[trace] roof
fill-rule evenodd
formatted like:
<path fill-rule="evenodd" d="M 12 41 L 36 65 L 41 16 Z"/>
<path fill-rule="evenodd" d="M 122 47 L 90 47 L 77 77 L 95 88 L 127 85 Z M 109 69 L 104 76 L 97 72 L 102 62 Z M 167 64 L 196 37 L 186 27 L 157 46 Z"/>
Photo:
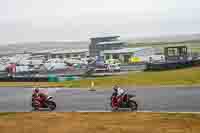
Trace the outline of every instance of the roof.
<path fill-rule="evenodd" d="M 114 50 L 107 50 L 103 51 L 104 54 L 108 54 L 121 53 L 131 53 L 143 50 L 148 49 L 152 48 L 151 49 L 153 48 L 151 47 L 141 47 L 139 48 L 126 48 Z"/>
<path fill-rule="evenodd" d="M 77 53 L 88 52 L 88 49 L 67 49 L 69 50 L 65 50 L 59 51 L 51 52 L 51 54 L 60 54 L 73 53 Z"/>
<path fill-rule="evenodd" d="M 187 46 L 183 45 L 179 45 L 181 46 L 168 46 L 163 48 L 187 48 Z"/>
<path fill-rule="evenodd" d="M 125 42 L 119 41 L 107 41 L 105 42 L 101 42 L 97 43 L 97 45 L 101 45 L 110 44 L 120 44 Z"/>
<path fill-rule="evenodd" d="M 68 53 L 75 53 L 88 52 L 88 49 L 67 49 L 63 50 L 59 49 L 51 49 L 49 50 L 45 50 L 33 52 L 31 53 L 36 54 L 47 54 L 45 53 L 54 54 L 60 54 L 65 53 L 63 54 Z"/>
<path fill-rule="evenodd" d="M 39 54 L 50 53 L 56 51 L 56 49 L 46 49 L 48 50 L 44 50 L 32 52 L 34 54 Z"/>
<path fill-rule="evenodd" d="M 121 36 L 103 36 L 105 37 L 102 36 L 100 37 L 93 37 L 89 39 L 101 39 L 114 38 L 119 38 Z"/>

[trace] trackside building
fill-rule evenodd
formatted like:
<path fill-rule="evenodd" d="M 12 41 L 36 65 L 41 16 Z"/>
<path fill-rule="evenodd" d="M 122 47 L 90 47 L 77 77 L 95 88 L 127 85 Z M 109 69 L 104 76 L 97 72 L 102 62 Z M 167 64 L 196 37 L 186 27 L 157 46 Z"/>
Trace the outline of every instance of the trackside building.
<path fill-rule="evenodd" d="M 100 37 L 90 38 L 90 42 L 91 40 L 89 47 L 89 53 L 90 57 L 102 56 L 101 53 L 102 51 L 107 50 L 114 50 L 121 49 L 125 47 L 126 47 L 125 43 L 121 41 L 120 42 L 119 36 L 111 36 L 107 37 Z"/>

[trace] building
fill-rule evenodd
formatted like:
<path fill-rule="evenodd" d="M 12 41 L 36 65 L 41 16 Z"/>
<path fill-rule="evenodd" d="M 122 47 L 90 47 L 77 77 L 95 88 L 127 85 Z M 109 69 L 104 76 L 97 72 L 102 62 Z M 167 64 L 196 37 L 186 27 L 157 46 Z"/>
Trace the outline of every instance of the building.
<path fill-rule="evenodd" d="M 119 40 L 119 36 L 112 36 L 108 37 L 100 37 L 90 38 L 91 42 L 89 46 L 89 53 L 90 57 L 103 56 L 101 55 L 100 55 L 102 51 L 107 50 L 111 50 L 124 48 L 125 47 L 125 43 Z"/>
<path fill-rule="evenodd" d="M 47 59 L 60 58 L 87 58 L 85 57 L 89 56 L 89 54 L 88 49 L 73 49 L 61 50 L 53 49 L 51 50 L 45 50 L 36 52 L 32 52 L 32 56 L 43 56 Z"/>
<path fill-rule="evenodd" d="M 125 48 L 114 50 L 105 50 L 100 53 L 103 55 L 104 60 L 113 59 L 117 59 L 121 61 L 123 63 L 129 63 L 131 59 L 136 60 L 137 58 L 137 61 L 141 61 L 145 59 L 145 60 L 149 58 L 149 56 L 157 55 L 155 54 L 158 53 L 155 48 L 149 47 L 141 47 L 137 48 Z"/>
<path fill-rule="evenodd" d="M 70 50 L 71 49 L 67 50 L 57 51 L 51 53 L 51 58 L 85 58 L 89 56 L 89 54 L 88 49 L 72 49 Z"/>

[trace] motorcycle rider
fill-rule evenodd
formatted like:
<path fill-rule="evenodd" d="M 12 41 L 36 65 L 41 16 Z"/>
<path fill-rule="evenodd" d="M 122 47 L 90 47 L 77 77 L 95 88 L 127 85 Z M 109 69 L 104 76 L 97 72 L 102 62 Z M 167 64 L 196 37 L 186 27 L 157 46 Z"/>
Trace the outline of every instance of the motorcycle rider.
<path fill-rule="evenodd" d="M 119 107 L 124 98 L 123 95 L 125 91 L 123 91 L 125 90 L 121 88 L 117 85 L 116 84 L 113 88 L 114 91 L 113 96 L 114 97 L 113 101 L 114 99 L 113 103 L 114 101 L 113 106 L 117 108 L 118 107 Z"/>
<path fill-rule="evenodd" d="M 124 89 L 121 88 L 117 85 L 116 84 L 113 88 L 115 93 L 118 95 L 116 96 L 120 96 L 125 92 Z"/>
<path fill-rule="evenodd" d="M 39 95 L 39 88 L 34 88 L 33 95 L 32 93 L 32 98 L 37 98 Z"/>
<path fill-rule="evenodd" d="M 32 96 L 32 101 L 36 99 L 40 102 L 40 105 L 45 105 L 45 100 L 46 102 L 47 95 L 41 92 L 40 92 L 39 88 L 35 88 L 33 93 Z"/>

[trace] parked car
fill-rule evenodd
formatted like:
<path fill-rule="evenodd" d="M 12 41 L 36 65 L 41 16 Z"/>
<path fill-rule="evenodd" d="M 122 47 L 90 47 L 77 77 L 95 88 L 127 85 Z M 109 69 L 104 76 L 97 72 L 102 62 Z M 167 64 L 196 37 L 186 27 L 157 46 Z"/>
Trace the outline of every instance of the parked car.
<path fill-rule="evenodd" d="M 108 71 L 111 72 L 120 72 L 120 66 L 117 64 L 109 64 L 108 67 Z"/>

